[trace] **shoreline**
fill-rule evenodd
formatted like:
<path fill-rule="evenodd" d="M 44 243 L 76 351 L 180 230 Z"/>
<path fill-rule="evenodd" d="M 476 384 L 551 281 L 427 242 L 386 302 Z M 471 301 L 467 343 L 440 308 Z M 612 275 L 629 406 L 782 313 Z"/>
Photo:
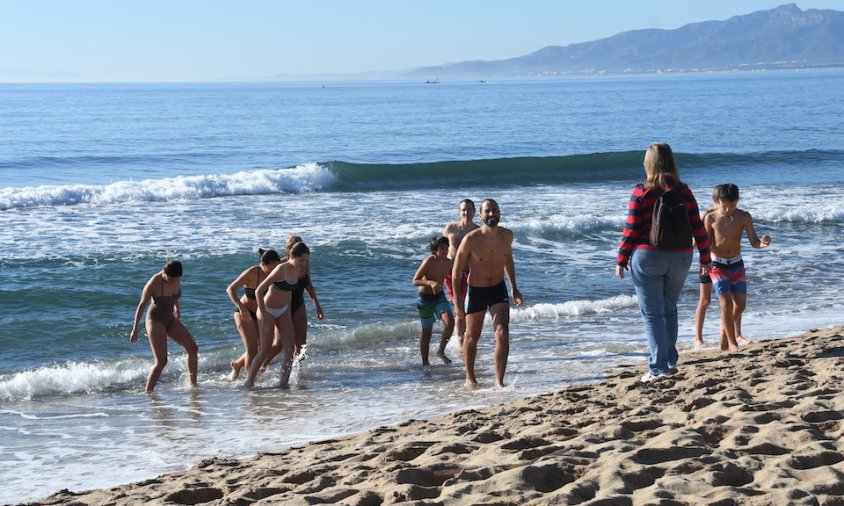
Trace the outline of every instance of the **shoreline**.
<path fill-rule="evenodd" d="M 604 504 L 677 503 L 759 504 L 844 503 L 844 325 L 832 328 L 809 330 L 800 336 L 758 341 L 732 356 L 711 349 L 681 354 L 680 373 L 646 384 L 639 383 L 642 364 L 615 368 L 604 381 L 579 385 L 510 403 L 376 428 L 364 433 L 312 443 L 246 459 L 210 458 L 192 468 L 125 485 L 81 492 L 63 490 L 28 505 L 170 502 L 177 504 L 248 504 L 259 501 L 289 504 L 337 503 L 366 505 L 408 502 L 434 504 L 567 504 L 597 502 Z"/>

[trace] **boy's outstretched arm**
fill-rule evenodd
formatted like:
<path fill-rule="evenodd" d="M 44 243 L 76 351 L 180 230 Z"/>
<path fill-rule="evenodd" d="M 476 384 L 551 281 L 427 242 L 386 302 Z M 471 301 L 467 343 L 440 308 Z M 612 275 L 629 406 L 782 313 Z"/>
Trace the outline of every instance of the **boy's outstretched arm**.
<path fill-rule="evenodd" d="M 756 234 L 753 224 L 752 216 L 747 212 L 747 223 L 746 227 L 748 239 L 752 247 L 758 249 L 765 248 L 769 246 L 772 240 L 769 235 L 763 235 L 761 239 Z"/>

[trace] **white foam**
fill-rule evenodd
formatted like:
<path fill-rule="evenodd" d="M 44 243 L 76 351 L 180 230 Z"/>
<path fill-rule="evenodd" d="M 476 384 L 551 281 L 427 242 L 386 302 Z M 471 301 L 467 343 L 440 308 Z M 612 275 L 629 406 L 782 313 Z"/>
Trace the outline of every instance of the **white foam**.
<path fill-rule="evenodd" d="M 335 346 L 345 347 L 351 342 L 376 342 L 399 335 L 416 335 L 418 332 L 418 320 L 411 321 L 386 323 L 380 322 L 352 327 L 348 327 L 334 328 L 320 335 L 319 347 L 331 349 Z"/>
<path fill-rule="evenodd" d="M 97 204 L 106 204 L 131 201 L 154 201 L 191 200 L 224 196 L 306 192 L 323 190 L 331 186 L 336 179 L 330 169 L 312 162 L 288 169 L 269 169 L 246 171 L 223 175 L 179 176 L 171 178 L 121 181 L 105 185 L 92 185 L 78 184 L 0 189 L 0 210 L 35 207 L 69 205 L 82 203 Z"/>
<path fill-rule="evenodd" d="M 625 309 L 637 306 L 637 300 L 635 296 L 623 295 L 618 295 L 607 299 L 593 300 L 574 300 L 556 304 L 542 303 L 511 311 L 511 321 L 544 320 L 608 313 L 620 309 Z"/>
<path fill-rule="evenodd" d="M 102 362 L 85 363 L 69 362 L 63 365 L 51 365 L 19 372 L 0 378 L 0 399 L 7 401 L 29 400 L 41 396 L 55 394 L 87 393 L 104 390 L 111 387 L 132 382 L 142 384 L 149 368 L 149 362 L 125 361 L 121 363 L 108 365 Z"/>

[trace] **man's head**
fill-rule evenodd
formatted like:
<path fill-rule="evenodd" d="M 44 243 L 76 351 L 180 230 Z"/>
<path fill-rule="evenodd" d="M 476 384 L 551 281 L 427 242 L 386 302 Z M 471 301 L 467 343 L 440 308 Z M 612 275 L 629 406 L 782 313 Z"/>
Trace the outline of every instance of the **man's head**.
<path fill-rule="evenodd" d="M 474 202 L 470 199 L 463 199 L 460 203 L 459 210 L 461 218 L 466 221 L 472 221 L 475 215 L 476 211 Z"/>
<path fill-rule="evenodd" d="M 498 225 L 500 218 L 500 209 L 498 203 L 493 199 L 488 199 L 483 200 L 481 207 L 480 218 L 484 224 L 490 227 L 494 227 Z"/>

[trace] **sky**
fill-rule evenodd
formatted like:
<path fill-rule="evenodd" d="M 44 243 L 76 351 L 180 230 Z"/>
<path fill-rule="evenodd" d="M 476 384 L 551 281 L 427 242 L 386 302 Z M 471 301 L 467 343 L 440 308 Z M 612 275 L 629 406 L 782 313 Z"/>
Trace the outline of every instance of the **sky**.
<path fill-rule="evenodd" d="M 239 0 L 0 0 L 0 82 L 31 81 L 138 82 L 181 82 L 260 79 L 280 75 L 302 76 L 407 70 L 411 68 L 470 60 L 495 60 L 525 55 L 544 47 L 597 40 L 625 31 L 648 28 L 674 29 L 689 23 L 729 18 L 782 5 L 786 0 L 709 0 L 703 1 L 637 0 Z M 800 9 L 844 9 L 843 0 L 797 0 Z"/>

